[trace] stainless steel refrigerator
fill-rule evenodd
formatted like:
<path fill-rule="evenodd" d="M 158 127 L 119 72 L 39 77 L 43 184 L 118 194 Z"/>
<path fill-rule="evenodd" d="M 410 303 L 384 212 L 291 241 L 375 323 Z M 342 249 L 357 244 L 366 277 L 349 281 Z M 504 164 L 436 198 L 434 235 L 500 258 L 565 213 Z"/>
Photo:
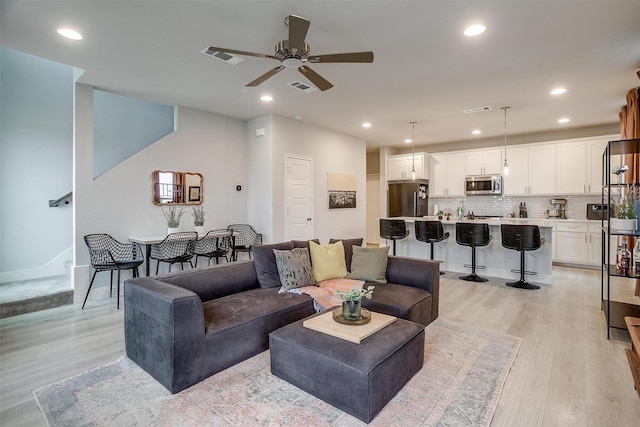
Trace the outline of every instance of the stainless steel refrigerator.
<path fill-rule="evenodd" d="M 388 217 L 420 217 L 428 215 L 428 180 L 417 180 L 415 181 L 397 181 L 388 183 Z"/>

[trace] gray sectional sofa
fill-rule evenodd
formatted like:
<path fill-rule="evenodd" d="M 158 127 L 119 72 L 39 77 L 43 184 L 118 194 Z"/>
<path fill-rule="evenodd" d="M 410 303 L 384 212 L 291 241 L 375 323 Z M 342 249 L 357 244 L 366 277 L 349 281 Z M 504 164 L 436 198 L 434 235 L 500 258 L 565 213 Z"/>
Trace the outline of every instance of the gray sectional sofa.
<path fill-rule="evenodd" d="M 261 287 L 254 260 L 249 260 L 155 276 L 130 279 L 125 282 L 125 343 L 127 356 L 148 372 L 172 393 L 181 391 L 220 371 L 268 349 L 270 333 L 286 325 L 314 314 L 313 301 L 309 296 L 289 293 L 278 294 L 279 287 Z M 438 317 L 439 265 L 433 261 L 389 256 L 386 276 L 388 283 L 376 283 L 372 300 L 363 300 L 363 307 L 418 323 L 425 326 Z"/>

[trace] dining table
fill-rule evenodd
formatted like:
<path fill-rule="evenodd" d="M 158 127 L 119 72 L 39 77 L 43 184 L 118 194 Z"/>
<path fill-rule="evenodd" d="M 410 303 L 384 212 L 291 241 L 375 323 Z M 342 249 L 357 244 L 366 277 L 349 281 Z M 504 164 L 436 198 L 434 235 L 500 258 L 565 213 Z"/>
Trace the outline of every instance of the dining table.
<path fill-rule="evenodd" d="M 152 245 L 160 243 L 168 236 L 166 234 L 164 235 L 135 236 L 128 237 L 129 242 L 138 243 L 145 247 L 145 275 L 148 276 L 150 275 L 150 259 Z M 221 237 L 226 234 L 227 236 L 229 232 L 220 232 L 219 235 Z M 231 238 L 233 242 L 235 235 L 235 233 L 231 233 Z M 201 234 L 199 232 L 198 239 L 202 237 L 207 233 Z"/>

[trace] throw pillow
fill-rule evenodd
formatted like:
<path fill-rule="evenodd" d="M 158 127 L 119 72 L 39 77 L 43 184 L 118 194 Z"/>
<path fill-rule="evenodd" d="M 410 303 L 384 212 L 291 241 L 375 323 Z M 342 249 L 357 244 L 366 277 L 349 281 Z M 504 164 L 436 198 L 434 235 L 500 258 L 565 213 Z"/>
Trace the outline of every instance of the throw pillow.
<path fill-rule="evenodd" d="M 316 285 L 311 269 L 310 258 L 308 249 L 304 248 L 295 248 L 290 250 L 280 250 L 274 249 L 273 251 L 278 271 L 281 281 L 280 293 L 289 291 L 289 290 L 301 287 Z"/>
<path fill-rule="evenodd" d="M 386 272 L 389 248 L 387 247 L 365 247 L 353 246 L 353 257 L 351 267 L 351 272 L 345 277 L 349 278 L 363 280 L 371 282 L 386 283 Z"/>
<path fill-rule="evenodd" d="M 292 242 L 283 242 L 281 243 L 273 244 L 269 245 L 253 246 L 252 249 L 254 264 L 259 284 L 261 288 L 281 287 L 281 282 L 273 250 L 275 249 L 282 250 L 290 250 L 294 247 Z"/>
<path fill-rule="evenodd" d="M 319 245 L 310 240 L 310 250 L 313 276 L 317 282 L 328 279 L 337 278 L 344 278 L 347 274 L 344 247 L 341 241 L 331 244 L 323 245 Z"/>
<path fill-rule="evenodd" d="M 303 241 L 297 240 L 293 240 L 294 248 L 309 248 L 309 241 L 313 241 L 318 244 L 320 244 L 320 243 L 319 239 L 314 239 L 310 240 Z"/>
<path fill-rule="evenodd" d="M 345 255 L 346 267 L 347 271 L 351 271 L 352 253 L 353 255 L 352 246 L 362 246 L 363 240 L 362 238 L 357 238 L 355 239 L 330 239 L 329 243 L 334 243 L 338 241 L 342 240 L 345 251 Z"/>

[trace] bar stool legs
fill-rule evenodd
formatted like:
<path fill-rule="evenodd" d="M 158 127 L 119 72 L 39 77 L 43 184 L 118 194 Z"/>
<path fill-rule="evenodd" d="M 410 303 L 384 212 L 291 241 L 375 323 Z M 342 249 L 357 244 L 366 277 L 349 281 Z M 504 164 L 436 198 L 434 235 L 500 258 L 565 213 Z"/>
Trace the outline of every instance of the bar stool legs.
<path fill-rule="evenodd" d="M 459 277 L 459 279 L 467 281 L 478 282 L 488 282 L 489 279 L 482 277 L 478 276 L 476 273 L 476 245 L 472 243 L 471 247 L 472 251 L 472 262 L 471 266 L 472 270 L 471 274 L 464 276 Z"/>
<path fill-rule="evenodd" d="M 431 241 L 430 244 L 430 259 L 433 260 L 434 260 L 434 241 Z M 445 273 L 444 271 L 440 270 L 439 273 L 440 275 L 444 275 Z M 440 263 L 442 262 L 440 261 L 439 261 Z"/>
<path fill-rule="evenodd" d="M 514 288 L 530 290 L 540 289 L 540 285 L 531 284 L 525 280 L 525 251 L 521 250 L 520 253 L 521 257 L 520 270 L 520 280 L 512 282 L 507 282 L 506 285 Z"/>

